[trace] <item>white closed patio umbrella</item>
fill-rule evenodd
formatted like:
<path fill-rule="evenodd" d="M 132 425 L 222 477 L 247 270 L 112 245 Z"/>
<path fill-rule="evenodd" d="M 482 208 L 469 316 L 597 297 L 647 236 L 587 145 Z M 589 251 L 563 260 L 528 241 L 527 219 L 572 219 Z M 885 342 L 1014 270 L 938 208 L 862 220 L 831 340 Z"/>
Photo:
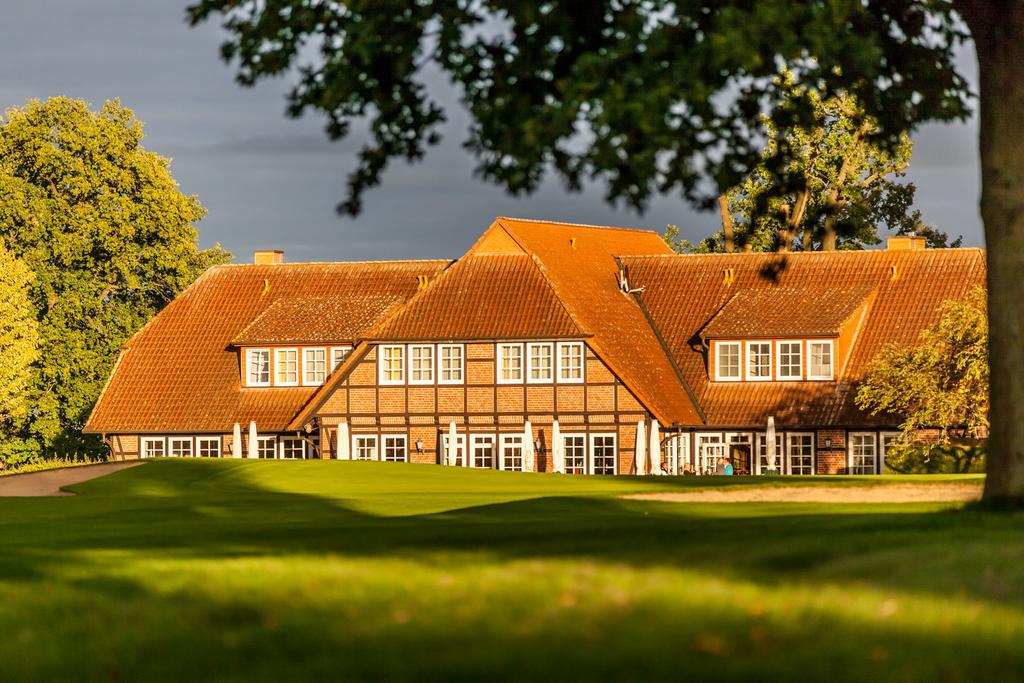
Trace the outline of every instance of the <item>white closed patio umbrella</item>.
<path fill-rule="evenodd" d="M 565 454 L 560 432 L 560 426 L 557 419 L 553 421 L 551 436 L 552 470 L 557 473 L 565 473 Z"/>
<path fill-rule="evenodd" d="M 445 464 L 451 466 L 456 465 L 457 451 L 457 432 L 455 422 L 450 422 L 448 437 L 448 446 L 445 455 Z"/>
<path fill-rule="evenodd" d="M 643 475 L 647 474 L 647 454 L 646 450 L 647 444 L 645 425 L 643 420 L 639 420 L 637 426 L 635 444 L 635 469 L 637 475 Z"/>
<path fill-rule="evenodd" d="M 531 422 L 527 420 L 524 425 L 523 471 L 532 472 L 535 470 L 535 452 L 534 448 L 532 427 Z"/>
<path fill-rule="evenodd" d="M 351 460 L 351 442 L 348 425 L 346 421 L 341 421 L 337 427 L 336 440 L 336 458 L 340 460 Z"/>
<path fill-rule="evenodd" d="M 776 462 L 776 440 L 775 423 L 773 415 L 767 418 L 766 437 L 766 441 L 765 445 L 766 451 L 766 462 L 769 473 L 777 473 Z"/>
<path fill-rule="evenodd" d="M 240 424 L 236 422 L 233 427 L 232 444 L 231 450 L 233 458 L 242 458 L 242 441 L 241 428 Z"/>
<path fill-rule="evenodd" d="M 257 446 L 258 436 L 257 428 L 255 420 L 251 420 L 249 425 L 248 446 L 248 458 L 257 458 L 258 456 Z"/>
<path fill-rule="evenodd" d="M 661 460 L 660 427 L 658 420 L 654 419 L 651 424 L 649 457 L 650 465 L 650 474 L 658 475 L 662 475 Z"/>

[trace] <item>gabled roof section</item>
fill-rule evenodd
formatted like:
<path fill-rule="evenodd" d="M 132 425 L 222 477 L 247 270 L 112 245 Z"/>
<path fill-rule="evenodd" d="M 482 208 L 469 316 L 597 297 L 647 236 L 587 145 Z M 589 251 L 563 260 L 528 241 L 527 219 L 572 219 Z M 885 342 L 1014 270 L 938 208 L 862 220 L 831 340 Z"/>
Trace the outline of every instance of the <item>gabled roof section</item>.
<path fill-rule="evenodd" d="M 370 334 L 369 338 L 390 340 L 445 339 L 500 339 L 574 337 L 584 336 L 534 259 L 520 249 L 518 253 L 469 253 L 444 272 L 392 316 L 386 319 Z"/>
<path fill-rule="evenodd" d="M 673 253 L 656 232 L 499 217 L 470 251 L 499 241 L 493 233 L 501 230 L 525 251 L 535 257 L 558 297 L 581 329 L 592 336 L 589 342 L 593 349 L 638 398 L 664 425 L 702 423 L 699 412 L 645 314 L 630 294 L 622 292 L 618 285 L 619 266 L 615 257 L 624 254 L 662 255 Z"/>
<path fill-rule="evenodd" d="M 880 250 L 820 253 L 641 256 L 623 258 L 633 287 L 643 287 L 642 299 L 711 425 L 761 428 L 772 415 L 780 426 L 849 425 L 882 425 L 892 421 L 863 414 L 854 403 L 857 387 L 871 361 L 885 344 L 915 345 L 921 331 L 937 321 L 942 302 L 964 297 L 971 288 L 985 283 L 985 255 L 981 249 L 932 249 L 916 251 Z M 796 320 L 810 321 L 817 312 L 834 321 L 863 303 L 862 312 L 853 314 L 857 326 L 846 361 L 834 382 L 709 382 L 702 342 L 704 327 L 732 301 L 771 303 L 775 294 L 802 291 L 803 311 L 792 310 Z M 772 312 L 755 321 L 766 329 L 781 324 L 784 314 Z M 784 307 L 785 302 L 774 302 L 771 308 Z M 810 330 L 814 322 L 798 323 Z"/>
<path fill-rule="evenodd" d="M 323 296 L 298 296 L 293 298 L 277 300 L 244 329 L 232 342 L 237 345 L 348 342 L 361 338 L 394 311 L 396 307 L 408 298 L 407 294 L 395 291 Z"/>
<path fill-rule="evenodd" d="M 238 354 L 231 345 L 241 332 L 279 302 L 302 298 L 379 298 L 383 302 L 409 299 L 417 290 L 419 276 L 434 277 L 451 263 L 447 261 L 389 262 L 218 266 L 210 269 L 127 342 L 120 361 L 85 428 L 87 432 L 151 433 L 221 431 L 238 422 L 245 424 L 254 419 L 259 430 L 282 430 L 315 391 L 313 387 L 279 388 L 241 388 Z M 283 305 L 265 319 L 262 333 L 279 339 L 294 333 L 284 329 L 293 323 L 292 307 Z M 307 310 L 309 322 L 322 314 Z"/>
<path fill-rule="evenodd" d="M 706 339 L 721 338 L 798 338 L 838 336 L 842 328 L 867 301 L 876 286 L 868 284 L 838 286 L 822 285 L 817 287 L 806 284 L 799 286 L 778 286 L 759 288 L 749 288 L 736 292 L 701 331 L 701 336 Z"/>

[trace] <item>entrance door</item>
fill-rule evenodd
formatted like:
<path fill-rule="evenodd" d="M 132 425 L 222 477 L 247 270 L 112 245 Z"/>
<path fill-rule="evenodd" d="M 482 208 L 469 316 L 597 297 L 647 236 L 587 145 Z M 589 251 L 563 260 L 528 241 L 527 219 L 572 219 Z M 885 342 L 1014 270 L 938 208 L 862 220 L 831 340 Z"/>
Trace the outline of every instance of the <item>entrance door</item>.
<path fill-rule="evenodd" d="M 752 473 L 753 464 L 752 459 L 752 455 L 753 451 L 752 446 L 751 434 L 747 433 L 731 433 L 727 435 L 727 441 L 729 445 L 728 452 L 729 457 L 733 466 L 734 475 L 747 475 Z"/>

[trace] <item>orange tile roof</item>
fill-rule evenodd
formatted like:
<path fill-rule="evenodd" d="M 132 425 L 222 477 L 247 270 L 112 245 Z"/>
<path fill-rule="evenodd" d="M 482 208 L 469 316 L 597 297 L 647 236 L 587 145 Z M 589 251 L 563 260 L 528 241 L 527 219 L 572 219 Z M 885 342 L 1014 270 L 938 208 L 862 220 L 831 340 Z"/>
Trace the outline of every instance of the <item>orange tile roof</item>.
<path fill-rule="evenodd" d="M 625 254 L 660 255 L 673 253 L 658 234 L 654 232 L 507 218 L 498 218 L 472 250 L 483 249 L 495 241 L 492 231 L 504 231 L 524 251 L 537 257 L 542 271 L 550 281 L 555 291 L 583 331 L 592 335 L 589 343 L 594 350 L 647 408 L 665 425 L 680 423 L 694 424 L 700 421 L 699 409 L 695 406 L 654 330 L 632 296 L 621 291 L 618 285 L 619 266 L 615 257 Z"/>
<path fill-rule="evenodd" d="M 369 327 L 371 321 L 358 319 L 379 317 L 395 298 L 406 300 L 417 291 L 419 275 L 434 277 L 451 263 L 447 261 L 220 266 L 209 270 L 126 343 L 116 370 L 86 425 L 86 432 L 144 433 L 226 431 L 236 422 L 246 425 L 255 418 L 259 430 L 281 431 L 315 391 L 313 387 L 279 388 L 241 388 L 238 355 L 230 344 L 248 326 L 278 303 L 300 297 L 362 297 L 379 301 L 380 308 L 372 310 L 365 306 L 350 313 L 337 329 L 356 331 Z M 298 322 L 285 313 L 291 308 L 284 305 L 265 319 L 261 333 L 275 339 L 295 338 L 288 328 Z M 313 329 L 325 329 L 313 310 L 306 313 Z M 273 318 L 285 328 L 275 328 L 268 323 Z"/>
<path fill-rule="evenodd" d="M 392 313 L 398 305 L 408 299 L 408 294 L 404 292 L 384 292 L 350 293 L 328 296 L 301 296 L 277 300 L 246 327 L 232 342 L 238 345 L 349 342 L 360 338 Z"/>
<path fill-rule="evenodd" d="M 385 340 L 446 339 L 499 339 L 577 337 L 584 335 L 572 318 L 533 258 L 526 254 L 471 254 L 465 256 L 437 277 L 433 283 L 410 300 L 369 334 L 368 338 Z"/>
<path fill-rule="evenodd" d="M 829 286 L 807 282 L 800 286 L 778 286 L 740 290 L 734 294 L 700 332 L 704 339 L 720 338 L 760 338 L 834 336 L 839 334 L 842 326 L 859 310 L 875 289 L 875 285 Z"/>
<path fill-rule="evenodd" d="M 623 258 L 632 285 L 645 288 L 640 297 L 705 413 L 708 424 L 719 426 L 758 427 L 773 415 L 780 426 L 869 425 L 892 423 L 891 418 L 865 416 L 854 404 L 857 383 L 862 379 L 867 366 L 885 343 L 914 344 L 922 330 L 938 319 L 938 307 L 946 300 L 963 297 L 973 286 L 985 284 L 985 253 L 978 249 L 947 249 L 943 250 L 835 252 L 828 253 L 695 255 Z M 831 296 L 849 299 L 842 305 L 821 298 L 811 309 L 848 310 L 864 299 L 864 290 L 872 289 L 874 298 L 869 300 L 844 368 L 837 368 L 837 382 L 710 382 L 699 337 L 706 325 L 724 305 L 740 292 L 801 290 L 811 294 L 823 286 Z M 764 331 L 752 327 L 749 333 L 764 336 L 777 324 L 773 315 L 756 318 L 766 324 Z M 725 277 L 731 269 L 734 279 Z"/>

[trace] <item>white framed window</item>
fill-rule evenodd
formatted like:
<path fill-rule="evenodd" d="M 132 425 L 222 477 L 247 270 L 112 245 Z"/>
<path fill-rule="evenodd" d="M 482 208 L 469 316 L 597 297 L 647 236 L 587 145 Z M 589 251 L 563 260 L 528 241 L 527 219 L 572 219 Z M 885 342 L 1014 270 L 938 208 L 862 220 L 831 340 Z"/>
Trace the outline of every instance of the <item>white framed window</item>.
<path fill-rule="evenodd" d="M 279 386 L 297 386 L 299 381 L 299 372 L 298 349 L 294 348 L 275 349 L 275 384 Z"/>
<path fill-rule="evenodd" d="M 194 454 L 193 448 L 194 444 L 192 437 L 169 437 L 168 442 L 168 447 L 169 455 L 173 457 L 192 457 Z"/>
<path fill-rule="evenodd" d="M 162 437 L 142 437 L 140 440 L 140 453 L 142 458 L 162 457 L 166 456 L 166 440 Z"/>
<path fill-rule="evenodd" d="M 808 342 L 808 380 L 832 380 L 834 377 L 834 348 L 832 340 L 817 340 Z"/>
<path fill-rule="evenodd" d="M 775 439 L 775 444 L 773 468 L 769 468 L 768 457 L 767 459 L 768 452 L 766 448 L 767 438 L 767 434 L 757 434 L 757 469 L 756 474 L 766 474 L 770 469 L 774 469 L 775 473 L 780 474 L 784 472 L 784 438 L 782 434 L 776 432 Z"/>
<path fill-rule="evenodd" d="M 886 459 L 893 445 L 901 436 L 901 432 L 882 432 L 880 435 L 880 448 L 879 473 L 884 473 L 887 466 Z"/>
<path fill-rule="evenodd" d="M 613 475 L 617 473 L 617 451 L 615 434 L 591 434 L 590 438 L 591 456 L 591 473 L 597 475 Z"/>
<path fill-rule="evenodd" d="M 582 434 L 561 434 L 562 446 L 564 455 L 565 467 L 565 473 L 570 474 L 586 474 L 588 471 L 587 465 L 586 436 Z"/>
<path fill-rule="evenodd" d="M 669 463 L 669 472 L 674 475 L 682 474 L 690 461 L 689 434 L 676 432 L 672 437 L 667 440 L 665 448 Z"/>
<path fill-rule="evenodd" d="M 814 475 L 814 453 L 813 434 L 807 433 L 788 433 L 787 437 L 788 445 L 788 474 L 795 475 Z"/>
<path fill-rule="evenodd" d="M 771 342 L 763 341 L 757 341 L 755 342 L 747 342 L 746 347 L 747 356 L 746 373 L 746 377 L 748 381 L 767 381 L 771 380 L 772 374 L 772 355 L 771 350 L 772 346 Z"/>
<path fill-rule="evenodd" d="M 850 474 L 861 475 L 877 474 L 877 446 L 876 435 L 872 432 L 854 432 L 849 434 L 848 443 L 848 470 Z"/>
<path fill-rule="evenodd" d="M 308 386 L 314 386 L 322 384 L 325 381 L 327 373 L 327 353 L 325 348 L 303 348 L 303 385 Z"/>
<path fill-rule="evenodd" d="M 493 469 L 497 466 L 496 455 L 496 439 L 494 435 L 473 435 L 471 438 L 471 455 L 470 466 L 474 468 L 487 469 Z"/>
<path fill-rule="evenodd" d="M 457 434 L 455 440 L 455 454 L 453 466 L 464 467 L 468 466 L 467 460 L 465 456 L 466 450 L 466 438 L 465 434 Z M 448 465 L 449 461 L 448 457 L 451 446 L 451 441 L 450 434 L 446 432 L 442 434 L 441 445 L 441 451 L 439 454 L 441 464 Z"/>
<path fill-rule="evenodd" d="M 382 460 L 389 462 L 408 462 L 408 441 L 406 435 L 382 435 Z"/>
<path fill-rule="evenodd" d="M 802 341 L 779 341 L 776 346 L 777 366 L 777 380 L 798 380 L 802 379 Z"/>
<path fill-rule="evenodd" d="M 698 433 L 696 438 L 697 454 L 697 474 L 704 475 L 715 474 L 726 455 L 726 445 L 722 433 Z"/>
<path fill-rule="evenodd" d="M 558 356 L 558 381 L 562 383 L 576 383 L 583 382 L 584 376 L 584 347 L 582 342 L 561 342 L 557 344 Z"/>
<path fill-rule="evenodd" d="M 720 381 L 739 381 L 741 377 L 741 342 L 714 342 L 715 368 L 715 380 Z"/>
<path fill-rule="evenodd" d="M 279 440 L 280 458 L 288 460 L 305 459 L 306 455 L 306 443 L 302 438 L 287 437 L 283 437 Z"/>
<path fill-rule="evenodd" d="M 271 382 L 270 369 L 270 349 L 246 349 L 246 382 L 247 386 L 269 386 Z"/>
<path fill-rule="evenodd" d="M 462 384 L 465 380 L 465 355 L 464 346 L 460 344 L 440 344 L 439 349 L 439 384 Z"/>
<path fill-rule="evenodd" d="M 500 469 L 510 471 L 523 471 L 524 461 L 524 438 L 522 434 L 517 434 L 513 435 L 502 435 L 500 438 L 501 448 Z"/>
<path fill-rule="evenodd" d="M 523 379 L 523 345 L 512 343 L 498 343 L 497 348 L 498 366 L 497 383 L 502 384 L 521 383 Z"/>
<path fill-rule="evenodd" d="M 409 384 L 432 384 L 434 381 L 434 349 L 433 345 L 409 345 Z"/>
<path fill-rule="evenodd" d="M 379 383 L 387 385 L 401 384 L 404 382 L 405 370 L 405 359 L 404 355 L 405 347 L 400 345 L 382 345 L 378 349 Z"/>
<path fill-rule="evenodd" d="M 339 347 L 331 347 L 331 372 L 338 369 L 344 362 L 352 351 L 352 346 L 341 346 Z"/>
<path fill-rule="evenodd" d="M 378 459 L 377 452 L 377 435 L 352 435 L 353 443 L 352 454 L 354 460 L 374 461 Z"/>
<path fill-rule="evenodd" d="M 257 436 L 257 457 L 260 459 L 276 459 L 277 455 L 277 440 L 275 436 Z"/>
<path fill-rule="evenodd" d="M 527 379 L 528 383 L 552 383 L 554 374 L 553 365 L 553 343 L 531 343 L 527 345 L 528 349 L 528 370 Z"/>
<path fill-rule="evenodd" d="M 222 448 L 221 437 L 217 436 L 213 437 L 196 437 L 196 453 L 198 457 L 213 458 L 220 457 Z"/>

